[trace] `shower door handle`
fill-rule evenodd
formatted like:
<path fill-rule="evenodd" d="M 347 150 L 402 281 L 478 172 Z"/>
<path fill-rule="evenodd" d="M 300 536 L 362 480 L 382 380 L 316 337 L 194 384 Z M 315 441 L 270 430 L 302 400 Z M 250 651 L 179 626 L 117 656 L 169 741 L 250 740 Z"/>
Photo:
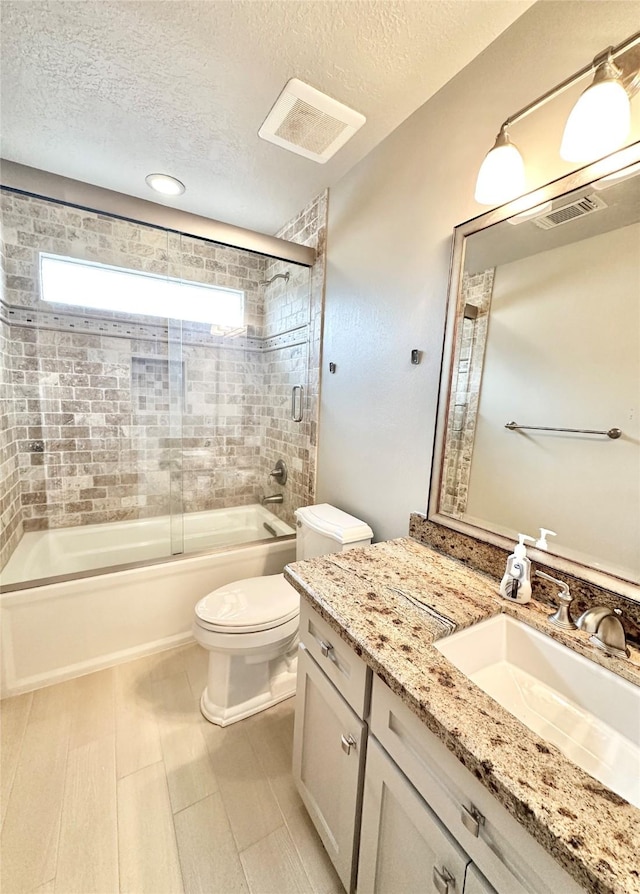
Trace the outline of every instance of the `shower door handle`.
<path fill-rule="evenodd" d="M 303 392 L 304 390 L 302 385 L 297 385 L 292 387 L 292 394 L 291 417 L 294 422 L 301 422 L 303 417 Z"/>

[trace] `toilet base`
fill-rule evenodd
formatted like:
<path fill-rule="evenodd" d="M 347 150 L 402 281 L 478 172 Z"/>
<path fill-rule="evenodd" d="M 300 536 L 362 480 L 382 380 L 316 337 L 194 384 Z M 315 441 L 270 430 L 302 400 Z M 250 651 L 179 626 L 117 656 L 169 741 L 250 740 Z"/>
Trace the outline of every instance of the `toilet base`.
<path fill-rule="evenodd" d="M 209 722 L 223 727 L 239 721 L 268 708 L 294 695 L 296 689 L 297 667 L 297 649 L 286 655 L 258 663 L 246 660 L 245 656 L 209 652 L 208 680 L 200 700 L 200 711 Z"/>

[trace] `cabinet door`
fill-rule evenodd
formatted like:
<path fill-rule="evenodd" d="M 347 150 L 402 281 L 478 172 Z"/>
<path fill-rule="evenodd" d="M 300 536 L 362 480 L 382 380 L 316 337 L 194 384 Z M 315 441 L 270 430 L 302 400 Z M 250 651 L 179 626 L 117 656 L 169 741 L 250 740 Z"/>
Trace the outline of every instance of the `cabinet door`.
<path fill-rule="evenodd" d="M 366 742 L 366 727 L 345 701 L 308 653 L 302 644 L 299 651 L 293 758 L 293 775 L 300 794 L 344 886 L 349 892 L 354 889 L 359 823 L 362 775 Z"/>
<path fill-rule="evenodd" d="M 360 850 L 358 872 L 358 894 L 461 894 L 464 888 L 465 871 L 470 860 L 438 820 L 425 802 L 372 736 L 369 736 L 365 777 Z"/>
<path fill-rule="evenodd" d="M 583 890 L 501 805 L 486 787 L 473 777 L 444 745 L 379 677 L 373 681 L 372 707 L 369 724 L 370 730 L 394 762 L 412 783 L 440 820 L 499 893 L 506 894 L 577 894 Z M 480 822 L 474 823 L 475 813 L 480 814 Z"/>
<path fill-rule="evenodd" d="M 473 863 L 468 867 L 465 881 L 464 894 L 497 894 L 493 887 L 480 872 Z"/>

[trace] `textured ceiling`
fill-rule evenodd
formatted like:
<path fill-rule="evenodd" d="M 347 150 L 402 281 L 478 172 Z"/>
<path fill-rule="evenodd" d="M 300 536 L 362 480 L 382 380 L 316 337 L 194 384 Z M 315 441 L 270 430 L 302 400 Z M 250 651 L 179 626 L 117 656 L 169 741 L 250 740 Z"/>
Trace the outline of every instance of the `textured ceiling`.
<path fill-rule="evenodd" d="M 329 187 L 533 4 L 531 0 L 286 0 L 57 0 L 1 0 L 1 107 L 2 157 L 143 198 L 154 199 L 143 178 L 152 171 L 169 172 L 188 185 L 185 196 L 165 203 L 193 212 L 268 233 L 273 233 L 323 188 Z M 256 132 L 288 79 L 295 76 L 366 115 L 368 123 L 326 165 L 319 165 L 259 139 Z"/>

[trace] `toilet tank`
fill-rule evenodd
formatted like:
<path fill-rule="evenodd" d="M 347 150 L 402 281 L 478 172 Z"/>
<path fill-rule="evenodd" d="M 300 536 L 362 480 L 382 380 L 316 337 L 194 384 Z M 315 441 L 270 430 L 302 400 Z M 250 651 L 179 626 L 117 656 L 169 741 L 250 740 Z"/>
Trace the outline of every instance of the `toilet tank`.
<path fill-rule="evenodd" d="M 326 503 L 299 508 L 295 513 L 296 519 L 296 560 L 307 559 L 326 554 L 341 552 L 350 549 L 369 545 L 374 534 L 368 524 Z"/>

